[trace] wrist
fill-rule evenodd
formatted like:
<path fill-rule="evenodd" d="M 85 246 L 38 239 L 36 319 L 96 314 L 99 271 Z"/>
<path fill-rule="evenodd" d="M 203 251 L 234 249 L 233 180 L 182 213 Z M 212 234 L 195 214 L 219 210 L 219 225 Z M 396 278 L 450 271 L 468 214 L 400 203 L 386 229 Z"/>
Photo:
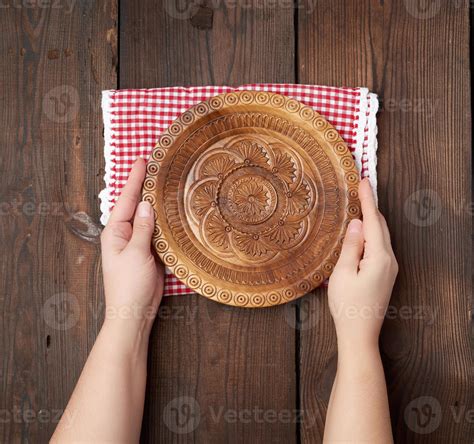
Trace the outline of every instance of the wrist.
<path fill-rule="evenodd" d="M 378 336 L 374 335 L 366 336 L 368 337 L 363 336 L 353 335 L 349 337 L 340 337 L 338 334 L 337 341 L 338 352 L 339 356 L 352 358 L 359 356 L 371 356 L 375 354 L 380 354 L 378 340 Z"/>
<path fill-rule="evenodd" d="M 143 305 L 135 303 L 119 304 L 110 303 L 106 305 L 104 322 L 117 327 L 134 334 L 149 334 L 158 310 L 152 305 Z"/>
<path fill-rule="evenodd" d="M 338 372 L 344 374 L 351 373 L 354 378 L 367 373 L 371 373 L 371 368 L 373 368 L 375 362 L 379 362 L 381 358 L 377 338 L 373 339 L 368 339 L 347 341 L 340 341 L 338 338 Z"/>
<path fill-rule="evenodd" d="M 378 344 L 374 342 L 365 341 L 351 346 L 346 343 L 342 344 L 338 344 L 337 377 L 338 378 L 360 386 L 369 384 L 371 387 L 378 376 L 378 374 L 383 373 L 383 368 Z"/>
<path fill-rule="evenodd" d="M 115 319 L 105 318 L 100 334 L 101 336 L 105 337 L 112 353 L 119 357 L 134 358 L 140 358 L 147 354 L 150 328 L 148 326 L 146 321 Z"/>

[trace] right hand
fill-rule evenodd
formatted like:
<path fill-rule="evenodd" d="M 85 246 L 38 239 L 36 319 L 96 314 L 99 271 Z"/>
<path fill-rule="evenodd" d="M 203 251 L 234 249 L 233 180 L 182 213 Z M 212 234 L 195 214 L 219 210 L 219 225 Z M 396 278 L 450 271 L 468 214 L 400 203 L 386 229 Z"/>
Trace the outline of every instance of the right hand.
<path fill-rule="evenodd" d="M 335 323 L 336 330 L 339 346 L 352 348 L 361 345 L 378 345 L 378 339 L 393 287 L 398 271 L 398 265 L 391 246 L 390 236 L 385 219 L 376 207 L 373 193 L 368 180 L 363 178 L 359 186 L 359 198 L 361 203 L 363 218 L 363 222 L 357 219 L 351 221 L 347 230 L 340 257 L 330 278 L 328 292 L 330 310 Z"/>

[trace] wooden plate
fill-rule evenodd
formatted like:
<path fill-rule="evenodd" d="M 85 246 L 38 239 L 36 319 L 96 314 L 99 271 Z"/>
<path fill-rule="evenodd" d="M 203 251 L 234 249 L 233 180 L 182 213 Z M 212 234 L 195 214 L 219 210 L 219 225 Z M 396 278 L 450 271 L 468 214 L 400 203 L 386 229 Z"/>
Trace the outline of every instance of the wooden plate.
<path fill-rule="evenodd" d="M 293 99 L 273 93 L 242 91 L 217 96 L 195 106 L 181 115 L 162 135 L 148 163 L 143 197 L 153 205 L 156 215 L 156 227 L 153 239 L 154 247 L 166 266 L 186 285 L 202 295 L 225 304 L 246 307 L 272 306 L 293 300 L 320 285 L 331 273 L 337 260 L 347 224 L 351 218 L 359 217 L 360 210 L 357 191 L 359 176 L 348 148 L 335 129 L 315 111 Z"/>

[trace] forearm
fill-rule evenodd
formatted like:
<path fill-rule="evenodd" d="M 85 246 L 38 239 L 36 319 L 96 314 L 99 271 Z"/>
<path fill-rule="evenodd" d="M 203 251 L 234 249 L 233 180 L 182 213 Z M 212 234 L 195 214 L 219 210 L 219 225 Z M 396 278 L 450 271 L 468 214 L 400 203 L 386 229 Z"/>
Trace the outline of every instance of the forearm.
<path fill-rule="evenodd" d="M 324 441 L 329 443 L 336 442 L 357 442 L 388 443 L 393 442 L 391 428 L 388 402 L 384 372 L 377 344 L 363 347 L 339 347 L 337 374 L 332 391 L 327 414 Z"/>
<path fill-rule="evenodd" d="M 92 441 L 99 442 L 138 442 L 142 420 L 146 380 L 146 369 L 148 333 L 137 329 L 129 329 L 115 322 L 106 321 L 95 343 L 71 398 L 55 433 L 52 438 L 52 442 Z"/>

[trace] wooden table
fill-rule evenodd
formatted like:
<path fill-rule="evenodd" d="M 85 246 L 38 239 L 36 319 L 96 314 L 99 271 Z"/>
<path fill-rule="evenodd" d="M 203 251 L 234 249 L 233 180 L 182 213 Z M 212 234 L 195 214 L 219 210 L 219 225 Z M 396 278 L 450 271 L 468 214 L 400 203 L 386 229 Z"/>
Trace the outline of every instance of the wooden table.
<path fill-rule="evenodd" d="M 287 82 L 370 87 L 385 104 L 379 118 L 379 200 L 391 230 L 401 269 L 381 339 L 396 442 L 468 442 L 473 440 L 470 296 L 472 292 L 471 110 L 469 77 L 469 3 L 462 0 L 330 0 L 213 0 L 203 1 L 200 7 L 177 8 L 175 1 L 127 0 L 33 2 L 4 0 L 0 5 L 1 203 L 1 335 L 0 442 L 44 442 L 49 438 L 77 380 L 102 322 L 104 307 L 99 241 L 100 234 L 98 193 L 103 186 L 104 166 L 100 93 L 102 89 L 259 82 Z M 322 440 L 325 415 L 336 366 L 336 341 L 324 289 L 291 304 L 270 309 L 248 310 L 225 307 L 196 296 L 166 298 L 151 340 L 143 440 L 154 442 L 316 443 Z"/>

